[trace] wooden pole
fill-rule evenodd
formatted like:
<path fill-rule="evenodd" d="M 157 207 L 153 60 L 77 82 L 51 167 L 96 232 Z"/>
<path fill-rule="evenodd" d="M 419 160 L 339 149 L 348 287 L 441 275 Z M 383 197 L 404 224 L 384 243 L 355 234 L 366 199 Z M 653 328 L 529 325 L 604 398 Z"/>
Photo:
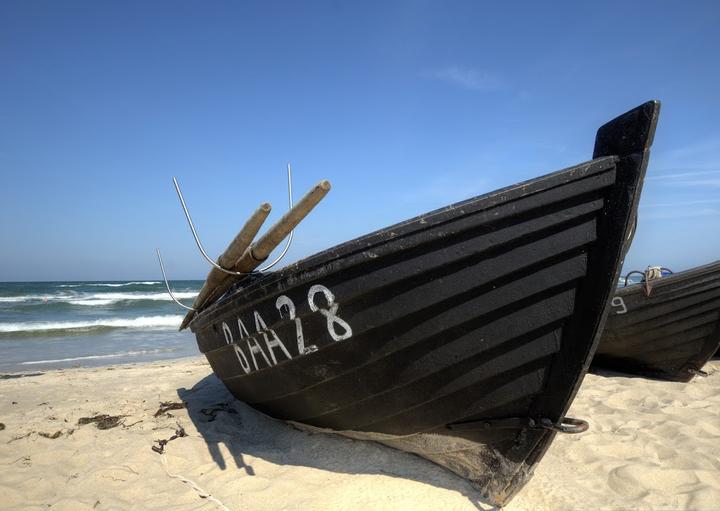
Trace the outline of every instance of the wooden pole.
<path fill-rule="evenodd" d="M 272 208 L 270 203 L 263 203 L 257 209 L 229 245 L 225 252 L 219 257 L 217 262 L 222 268 L 231 269 L 237 259 L 242 255 L 258 233 L 262 225 L 267 218 Z M 210 274 L 217 272 L 223 275 L 225 274 L 213 267 Z"/>
<path fill-rule="evenodd" d="M 316 185 L 255 243 L 245 248 L 241 256 L 237 258 L 231 269 L 237 272 L 247 273 L 251 272 L 267 259 L 272 252 L 327 194 L 331 188 L 330 181 L 324 180 Z M 211 303 L 231 287 L 236 280 L 233 276 L 217 270 L 221 277 L 210 287 L 207 281 L 194 303 L 193 307 L 200 310 L 207 304 Z M 196 311 L 190 311 L 184 319 L 180 329 L 185 329 L 195 315 Z"/>
<path fill-rule="evenodd" d="M 271 205 L 268 203 L 263 203 L 255 211 L 218 259 L 217 264 L 225 269 L 232 270 L 234 263 L 248 248 L 271 211 Z M 197 308 L 205 302 L 215 288 L 229 275 L 214 267 L 213 267 L 206 278 L 205 282 L 193 304 L 193 308 Z"/>
<path fill-rule="evenodd" d="M 291 209 L 276 223 L 236 261 L 235 267 L 243 267 L 253 263 L 245 262 L 248 258 L 260 262 L 266 260 L 270 254 L 282 241 L 312 210 L 329 192 L 331 185 L 329 181 L 323 180 L 316 185 Z M 246 271 L 240 269 L 236 271 Z"/>

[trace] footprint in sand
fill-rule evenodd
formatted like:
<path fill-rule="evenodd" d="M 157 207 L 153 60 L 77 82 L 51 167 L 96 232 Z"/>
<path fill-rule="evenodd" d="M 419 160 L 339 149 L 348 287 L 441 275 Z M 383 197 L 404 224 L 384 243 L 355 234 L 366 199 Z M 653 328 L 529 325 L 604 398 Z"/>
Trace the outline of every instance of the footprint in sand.
<path fill-rule="evenodd" d="M 675 457 L 677 454 L 676 450 L 656 442 L 652 442 L 644 446 L 649 455 L 659 460 L 667 460 Z"/>
<path fill-rule="evenodd" d="M 624 465 L 610 471 L 608 478 L 608 485 L 613 491 L 622 496 L 637 499 L 644 497 L 648 493 L 644 486 L 635 478 L 629 465 Z"/>

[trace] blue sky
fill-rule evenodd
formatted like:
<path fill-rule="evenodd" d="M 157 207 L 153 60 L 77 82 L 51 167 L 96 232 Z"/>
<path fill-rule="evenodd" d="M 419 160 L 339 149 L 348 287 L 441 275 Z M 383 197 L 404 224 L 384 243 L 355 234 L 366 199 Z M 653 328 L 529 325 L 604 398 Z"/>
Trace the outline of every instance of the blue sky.
<path fill-rule="evenodd" d="M 720 5 L 716 2 L 424 2 L 99 2 L 3 1 L 0 12 L 0 280 L 86 280 L 158 278 L 154 247 L 162 248 L 172 278 L 201 278 L 208 270 L 195 249 L 172 188 L 171 177 L 177 175 L 209 253 L 218 255 L 259 202 L 271 201 L 275 220 L 286 207 L 284 164 L 293 163 L 296 197 L 323 177 L 334 185 L 325 202 L 299 227 L 289 261 L 434 208 L 590 159 L 596 130 L 603 122 L 648 99 L 661 99 L 663 107 L 642 201 L 639 229 L 625 265 L 629 269 L 658 263 L 679 270 L 720 259 L 720 65 Z"/>

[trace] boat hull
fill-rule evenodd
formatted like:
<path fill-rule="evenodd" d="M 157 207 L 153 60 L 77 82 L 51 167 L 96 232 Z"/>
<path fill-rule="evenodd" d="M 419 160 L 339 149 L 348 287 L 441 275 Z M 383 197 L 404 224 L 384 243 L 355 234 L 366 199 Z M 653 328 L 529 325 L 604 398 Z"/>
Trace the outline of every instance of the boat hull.
<path fill-rule="evenodd" d="M 242 281 L 235 290 L 199 314 L 190 325 L 214 371 L 236 397 L 269 415 L 318 431 L 327 431 L 380 442 L 427 458 L 472 481 L 495 506 L 505 504 L 527 479 L 555 435 L 591 361 L 629 238 L 659 107 L 658 102 L 649 102 L 605 125 L 598 133 L 593 161 L 447 207 L 340 245 L 276 272 Z"/>
<path fill-rule="evenodd" d="M 640 284 L 618 289 L 612 301 L 611 310 L 592 366 L 668 380 L 685 382 L 690 381 L 720 347 L 720 261 L 710 264 L 653 281 L 650 295 L 646 296 L 644 286 Z"/>

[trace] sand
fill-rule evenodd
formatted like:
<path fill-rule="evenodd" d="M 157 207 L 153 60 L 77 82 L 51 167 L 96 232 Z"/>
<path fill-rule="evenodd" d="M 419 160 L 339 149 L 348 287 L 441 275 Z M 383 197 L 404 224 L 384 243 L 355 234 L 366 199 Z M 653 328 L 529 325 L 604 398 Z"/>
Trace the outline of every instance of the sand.
<path fill-rule="evenodd" d="M 305 433 L 266 417 L 232 398 L 199 357 L 159 363 L 55 371 L 0 381 L 0 466 L 0 509 L 80 510 L 85 509 L 197 509 L 290 510 L 361 509 L 456 510 L 491 509 L 467 482 L 428 461 L 375 444 L 326 435 Z M 591 430 L 582 435 L 559 435 L 538 467 L 534 478 L 507 507 L 508 511 L 597 509 L 626 510 L 712 510 L 720 508 L 720 363 L 715 361 L 704 368 L 712 374 L 685 385 L 610 374 L 588 375 L 568 415 L 590 420 Z M 163 456 L 150 449 L 158 439 L 169 439 L 181 426 L 188 435 L 168 442 Z M 189 407 L 157 413 L 162 402 L 187 402 Z M 198 487 L 169 476 L 167 471 L 193 481 Z M 77 424 L 83 418 L 93 418 L 100 423 Z M 209 492 L 217 501 L 199 496 Z M 120 418 L 96 418 L 102 414 Z"/>

